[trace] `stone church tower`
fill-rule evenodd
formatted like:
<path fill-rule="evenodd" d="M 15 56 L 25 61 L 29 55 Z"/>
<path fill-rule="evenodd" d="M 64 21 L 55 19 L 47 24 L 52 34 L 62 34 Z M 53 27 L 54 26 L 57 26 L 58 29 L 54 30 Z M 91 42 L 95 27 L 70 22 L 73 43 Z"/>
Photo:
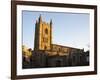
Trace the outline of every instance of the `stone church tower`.
<path fill-rule="evenodd" d="M 50 23 L 47 23 L 43 21 L 41 15 L 40 15 L 38 20 L 36 21 L 35 28 L 35 35 L 34 46 L 34 50 L 37 50 L 35 51 L 40 50 L 50 50 L 51 49 L 52 39 L 52 21 L 51 19 Z"/>

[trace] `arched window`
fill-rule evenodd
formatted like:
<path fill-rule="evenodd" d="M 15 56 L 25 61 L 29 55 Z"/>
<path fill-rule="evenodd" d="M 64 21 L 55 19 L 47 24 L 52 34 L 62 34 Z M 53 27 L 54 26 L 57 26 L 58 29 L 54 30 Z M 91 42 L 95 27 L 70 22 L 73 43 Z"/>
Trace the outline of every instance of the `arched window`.
<path fill-rule="evenodd" d="M 48 33 L 48 29 L 46 27 L 45 32 L 47 35 Z"/>

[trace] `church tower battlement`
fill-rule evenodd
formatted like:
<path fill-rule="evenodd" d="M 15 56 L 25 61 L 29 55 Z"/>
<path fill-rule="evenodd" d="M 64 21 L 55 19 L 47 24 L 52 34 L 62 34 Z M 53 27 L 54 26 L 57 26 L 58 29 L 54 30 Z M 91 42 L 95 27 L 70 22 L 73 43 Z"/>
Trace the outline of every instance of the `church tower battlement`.
<path fill-rule="evenodd" d="M 35 27 L 35 35 L 34 46 L 34 50 L 50 50 L 51 49 L 52 39 L 52 21 L 51 19 L 50 23 L 47 23 L 42 20 L 42 17 L 41 14 L 36 22 Z"/>

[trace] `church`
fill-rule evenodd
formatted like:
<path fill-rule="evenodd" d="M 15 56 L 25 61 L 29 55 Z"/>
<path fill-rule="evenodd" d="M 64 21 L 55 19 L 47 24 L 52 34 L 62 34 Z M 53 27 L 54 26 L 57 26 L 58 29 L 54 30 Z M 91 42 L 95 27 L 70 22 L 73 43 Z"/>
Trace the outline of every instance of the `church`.
<path fill-rule="evenodd" d="M 30 63 L 29 63 L 28 67 L 24 65 L 24 68 L 39 68 L 54 67 L 60 67 L 75 66 L 85 66 L 89 65 L 89 51 L 85 52 L 84 53 L 84 49 L 80 49 L 72 47 L 65 46 L 57 44 L 52 44 L 52 32 L 53 34 L 52 30 L 53 26 L 52 24 L 52 20 L 51 19 L 49 23 L 48 23 L 42 20 L 42 16 L 40 15 L 38 19 L 37 21 L 36 19 L 35 29 L 35 33 L 34 46 L 34 50 L 32 51 L 32 55 L 30 59 Z"/>

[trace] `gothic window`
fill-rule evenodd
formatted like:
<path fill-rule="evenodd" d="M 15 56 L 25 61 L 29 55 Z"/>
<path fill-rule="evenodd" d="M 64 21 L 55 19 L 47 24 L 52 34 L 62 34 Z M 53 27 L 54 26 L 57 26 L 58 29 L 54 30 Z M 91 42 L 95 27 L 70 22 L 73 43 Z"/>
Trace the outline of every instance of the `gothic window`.
<path fill-rule="evenodd" d="M 46 27 L 45 32 L 47 35 L 48 33 L 48 29 Z"/>

